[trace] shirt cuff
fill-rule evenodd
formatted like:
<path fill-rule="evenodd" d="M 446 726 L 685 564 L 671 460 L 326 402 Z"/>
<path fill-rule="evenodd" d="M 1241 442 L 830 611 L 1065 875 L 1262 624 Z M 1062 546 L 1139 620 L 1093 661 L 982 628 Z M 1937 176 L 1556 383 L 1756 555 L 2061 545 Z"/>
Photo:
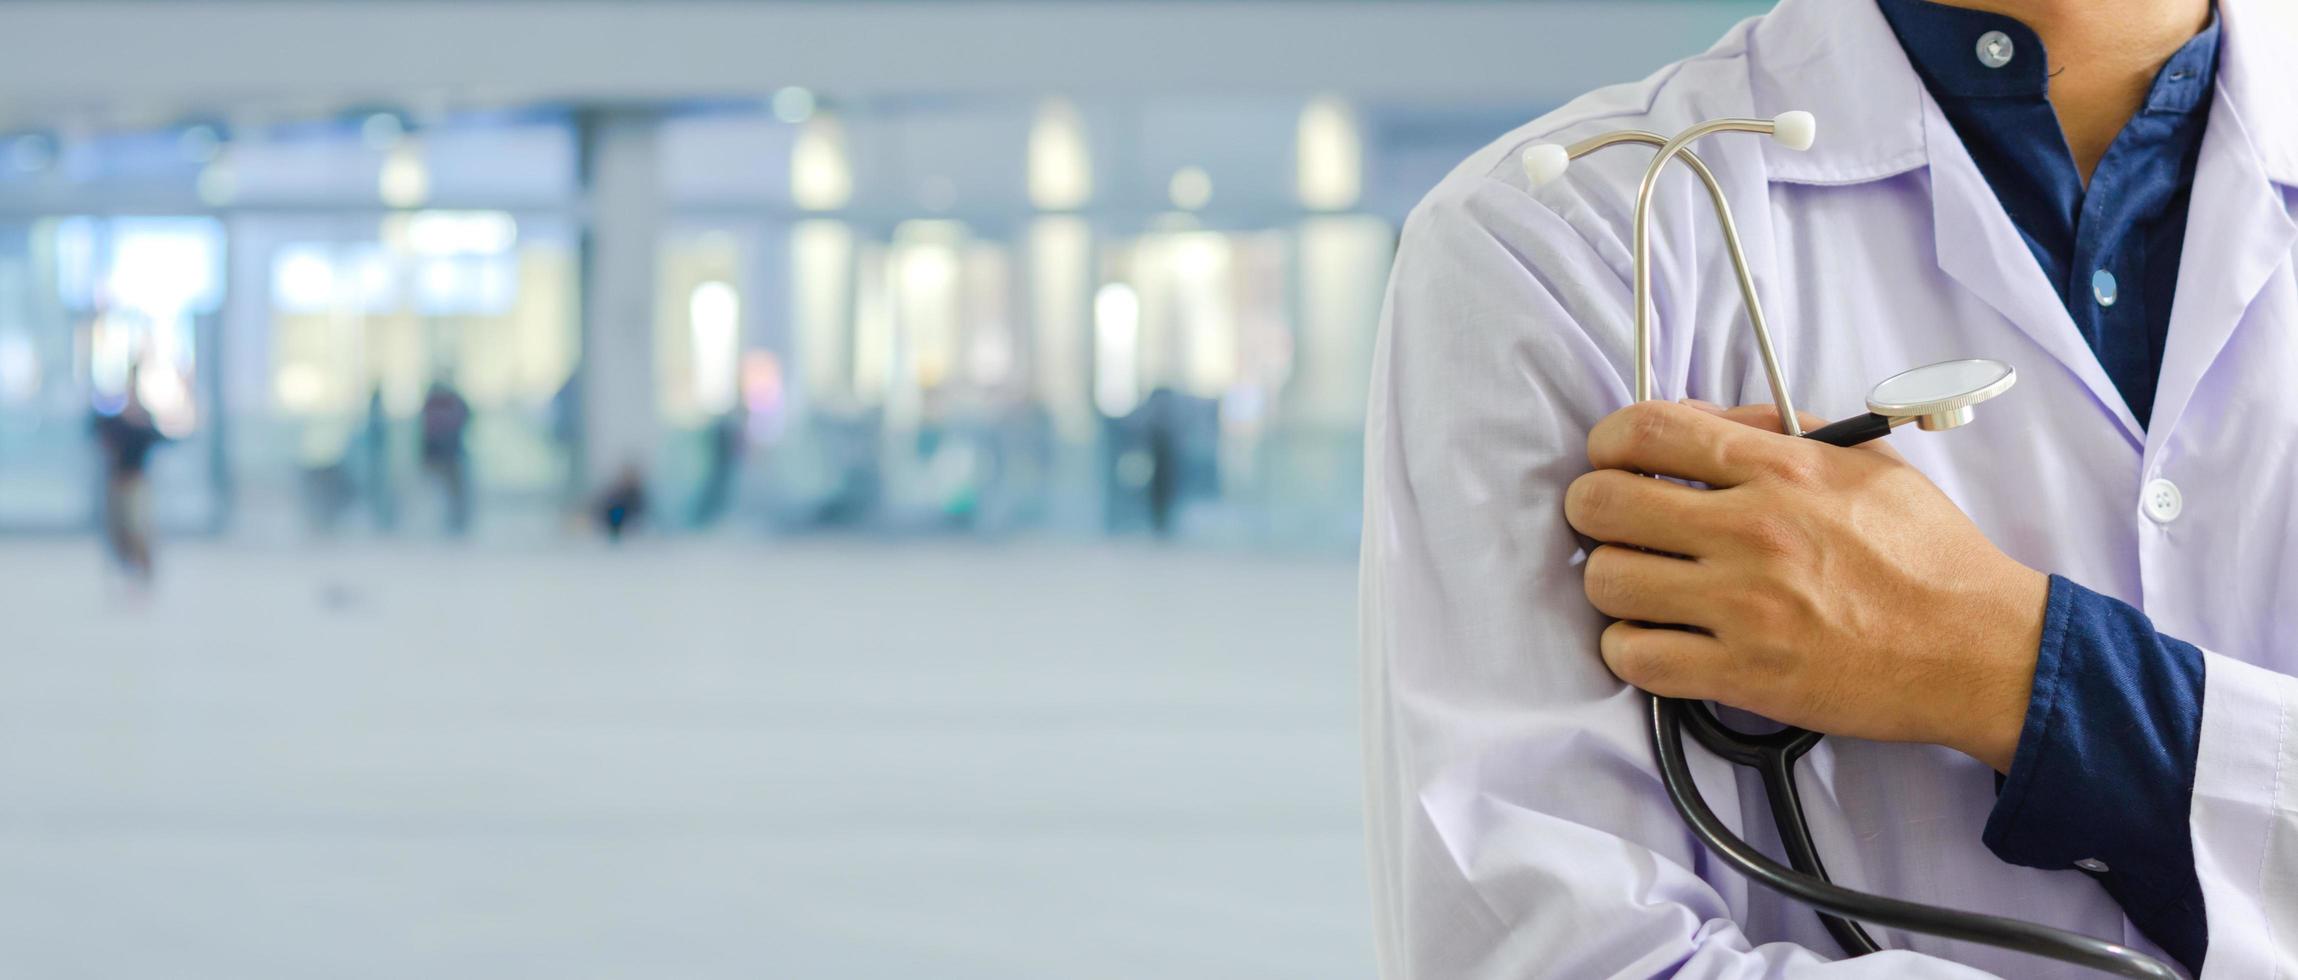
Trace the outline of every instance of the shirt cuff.
<path fill-rule="evenodd" d="M 2190 969 L 2198 969 L 2208 940 L 2189 824 L 2201 724 L 2204 658 L 2199 648 L 2156 632 L 2147 616 L 2128 605 L 2053 575 L 2030 700 L 2014 759 L 1983 832 L 1985 846 L 2006 862 L 2045 869 L 2081 868 L 2103 884 L 2135 926 Z"/>

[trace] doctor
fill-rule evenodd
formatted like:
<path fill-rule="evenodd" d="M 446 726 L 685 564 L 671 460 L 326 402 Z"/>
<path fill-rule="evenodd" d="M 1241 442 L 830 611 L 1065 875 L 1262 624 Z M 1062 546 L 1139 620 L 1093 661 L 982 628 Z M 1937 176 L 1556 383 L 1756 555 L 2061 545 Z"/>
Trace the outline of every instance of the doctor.
<path fill-rule="evenodd" d="M 1834 733 L 1799 772 L 1813 830 L 1835 880 L 1864 891 L 2038 921 L 2164 953 L 2206 978 L 2298 975 L 2298 404 L 2298 29 L 2274 0 L 1786 0 L 1697 57 L 1575 101 L 1475 155 L 1434 190 L 1406 225 L 1378 350 L 1371 404 L 1362 586 L 1369 824 L 1380 957 L 1387 977 L 1821 976 L 2040 977 L 2080 972 L 1997 949 L 1881 929 L 1888 953 L 1846 962 L 1812 913 L 1717 866 L 1677 820 L 1655 774 L 1636 685 Z M 1704 194 L 1680 169 L 1662 182 L 1655 205 L 1656 381 L 1670 401 L 1632 406 L 1628 220 L 1645 155 L 1599 153 L 1534 191 L 1516 160 L 1523 147 L 1628 127 L 1668 133 L 1713 115 L 1769 116 L 1793 108 L 1816 113 L 1820 142 L 1801 154 L 1760 140 L 1712 139 L 1698 146 L 1734 202 L 1794 390 L 1820 416 L 1854 413 L 1871 381 L 1916 364 L 1972 355 L 2015 363 L 2022 383 L 1964 430 L 1895 436 L 1895 450 L 1826 448 L 1767 432 L 1769 397 Z M 1757 777 L 1692 749 L 1703 795 L 1753 842 L 1777 852 Z"/>

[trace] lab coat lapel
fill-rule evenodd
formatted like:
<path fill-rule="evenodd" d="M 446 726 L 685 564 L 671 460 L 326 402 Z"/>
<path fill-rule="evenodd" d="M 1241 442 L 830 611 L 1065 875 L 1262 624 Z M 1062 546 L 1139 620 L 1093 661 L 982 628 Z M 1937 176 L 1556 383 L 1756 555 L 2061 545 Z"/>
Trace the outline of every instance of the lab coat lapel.
<path fill-rule="evenodd" d="M 1941 270 L 2017 326 L 2034 343 L 2082 381 L 2101 410 L 2113 416 L 2134 449 L 2143 446 L 2145 434 L 2091 348 L 2080 333 L 2051 283 L 1936 103 L 1927 96 L 1923 100 L 1924 130 L 1929 162 L 1937 263 Z M 1990 356 L 2008 360 L 2023 371 L 2040 368 L 2014 350 L 1970 352 L 1974 356 Z"/>
<path fill-rule="evenodd" d="M 2188 224 L 2152 418 L 2153 443 L 2158 445 L 2175 428 L 2198 386 L 2274 270 L 2289 260 L 2298 225 L 2291 220 L 2280 188 L 2273 182 L 2256 152 L 2240 106 L 2222 92 L 2214 102 L 2203 139 L 2190 198 Z"/>

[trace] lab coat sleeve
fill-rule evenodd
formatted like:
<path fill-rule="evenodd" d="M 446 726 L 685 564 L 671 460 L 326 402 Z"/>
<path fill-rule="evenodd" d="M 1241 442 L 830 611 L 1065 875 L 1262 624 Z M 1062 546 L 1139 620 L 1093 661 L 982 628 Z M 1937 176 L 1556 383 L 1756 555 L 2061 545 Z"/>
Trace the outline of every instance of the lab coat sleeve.
<path fill-rule="evenodd" d="M 1972 969 L 1900 950 L 1848 961 L 1783 943 L 1755 946 L 1734 922 L 1723 896 L 1692 870 L 1699 853 L 1662 793 L 1643 728 L 1642 697 L 1610 675 L 1595 652 L 1603 620 L 1581 593 L 1580 544 L 1562 517 L 1561 493 L 1585 469 L 1584 436 L 1596 420 L 1628 400 L 1626 255 L 1604 223 L 1490 177 L 1444 185 L 1407 221 L 1378 342 L 1368 417 L 1367 504 L 1360 583 L 1369 835 L 1381 972 L 1390 979 L 1649 976 L 1978 977 Z M 1713 759 L 1704 784 L 1729 788 Z"/>
<path fill-rule="evenodd" d="M 2190 815 L 2197 875 L 2202 885 L 2209 939 L 2202 980 L 2298 976 L 2298 732 L 2292 731 L 2293 707 L 2298 705 L 2298 678 L 2205 650 L 2201 738 Z"/>

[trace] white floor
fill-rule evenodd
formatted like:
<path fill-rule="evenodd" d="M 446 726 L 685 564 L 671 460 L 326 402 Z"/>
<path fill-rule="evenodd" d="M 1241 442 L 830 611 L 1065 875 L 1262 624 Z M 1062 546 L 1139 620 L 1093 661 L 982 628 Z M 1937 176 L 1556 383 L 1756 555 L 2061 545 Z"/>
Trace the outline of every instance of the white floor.
<path fill-rule="evenodd" d="M 0 973 L 29 978 L 1264 978 L 1344 979 L 1371 975 L 1360 832 L 1351 569 L 1347 564 L 1127 547 L 802 544 L 704 544 L 516 551 L 427 547 L 268 550 L 186 544 L 163 553 L 162 588 L 144 604 L 105 589 L 89 542 L 0 540 Z"/>

